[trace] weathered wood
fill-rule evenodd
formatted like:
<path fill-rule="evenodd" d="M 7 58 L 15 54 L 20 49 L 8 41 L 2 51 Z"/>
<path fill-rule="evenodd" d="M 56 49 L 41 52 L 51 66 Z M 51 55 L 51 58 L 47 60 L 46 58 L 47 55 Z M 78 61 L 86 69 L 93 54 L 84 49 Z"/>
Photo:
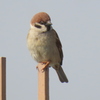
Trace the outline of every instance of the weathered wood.
<path fill-rule="evenodd" d="M 4 57 L 0 57 L 0 100 L 6 100 L 6 58 Z"/>
<path fill-rule="evenodd" d="M 45 70 L 42 70 L 42 67 L 43 69 L 45 65 L 40 63 L 38 65 L 38 100 L 49 100 L 49 67 L 45 68 Z"/>

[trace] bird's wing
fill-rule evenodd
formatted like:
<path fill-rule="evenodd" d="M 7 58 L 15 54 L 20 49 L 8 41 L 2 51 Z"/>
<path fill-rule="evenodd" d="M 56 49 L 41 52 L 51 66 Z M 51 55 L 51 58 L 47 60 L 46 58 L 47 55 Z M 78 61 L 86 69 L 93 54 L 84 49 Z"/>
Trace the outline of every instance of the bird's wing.
<path fill-rule="evenodd" d="M 61 60 L 60 64 L 62 65 L 63 57 L 62 45 L 60 41 L 59 37 L 56 31 L 53 29 L 53 31 L 55 35 L 56 41 L 56 45 L 58 49 L 60 56 Z"/>

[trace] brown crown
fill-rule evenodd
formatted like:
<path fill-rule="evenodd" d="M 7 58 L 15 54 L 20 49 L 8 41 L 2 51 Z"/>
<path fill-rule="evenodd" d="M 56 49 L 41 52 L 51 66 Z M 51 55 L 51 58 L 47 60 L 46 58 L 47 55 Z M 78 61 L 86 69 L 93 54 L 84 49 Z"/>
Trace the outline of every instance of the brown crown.
<path fill-rule="evenodd" d="M 37 22 L 42 22 L 40 21 L 46 22 L 50 20 L 51 20 L 48 14 L 44 12 L 39 12 L 41 13 L 37 13 L 36 16 L 35 14 L 31 20 L 30 24 L 31 22 L 31 26 L 32 25 Z"/>

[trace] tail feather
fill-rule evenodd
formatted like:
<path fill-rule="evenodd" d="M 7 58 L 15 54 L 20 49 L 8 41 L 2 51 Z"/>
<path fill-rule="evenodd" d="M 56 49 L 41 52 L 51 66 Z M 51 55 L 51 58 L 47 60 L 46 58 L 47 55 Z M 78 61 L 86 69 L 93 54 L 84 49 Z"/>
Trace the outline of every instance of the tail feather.
<path fill-rule="evenodd" d="M 60 68 L 56 70 L 56 71 L 58 75 L 59 79 L 62 83 L 65 82 L 66 82 L 67 84 L 68 80 L 61 66 Z"/>

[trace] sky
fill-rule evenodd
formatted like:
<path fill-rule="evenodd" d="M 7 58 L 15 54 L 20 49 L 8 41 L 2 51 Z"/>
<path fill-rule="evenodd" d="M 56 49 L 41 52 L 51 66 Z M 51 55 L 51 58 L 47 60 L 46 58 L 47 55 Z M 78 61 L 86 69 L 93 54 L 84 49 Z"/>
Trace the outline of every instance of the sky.
<path fill-rule="evenodd" d="M 51 18 L 52 24 L 53 22 L 53 27 L 57 32 L 61 41 L 63 48 L 64 57 L 62 66 L 69 80 L 69 83 L 61 83 L 58 78 L 57 74 L 53 68 L 50 68 L 49 81 L 50 79 L 49 85 L 50 83 L 50 100 L 100 100 L 100 0 L 44 0 L 1 0 L 0 5 L 0 57 L 6 57 L 7 61 L 6 67 L 7 79 L 7 84 L 6 82 L 7 87 L 6 96 L 7 100 L 37 100 L 38 98 L 38 79 L 37 72 L 36 68 L 37 62 L 33 60 L 27 48 L 26 42 L 26 38 L 29 30 L 30 28 L 30 21 L 31 19 L 36 13 L 41 12 L 45 12 L 49 14 Z"/>

